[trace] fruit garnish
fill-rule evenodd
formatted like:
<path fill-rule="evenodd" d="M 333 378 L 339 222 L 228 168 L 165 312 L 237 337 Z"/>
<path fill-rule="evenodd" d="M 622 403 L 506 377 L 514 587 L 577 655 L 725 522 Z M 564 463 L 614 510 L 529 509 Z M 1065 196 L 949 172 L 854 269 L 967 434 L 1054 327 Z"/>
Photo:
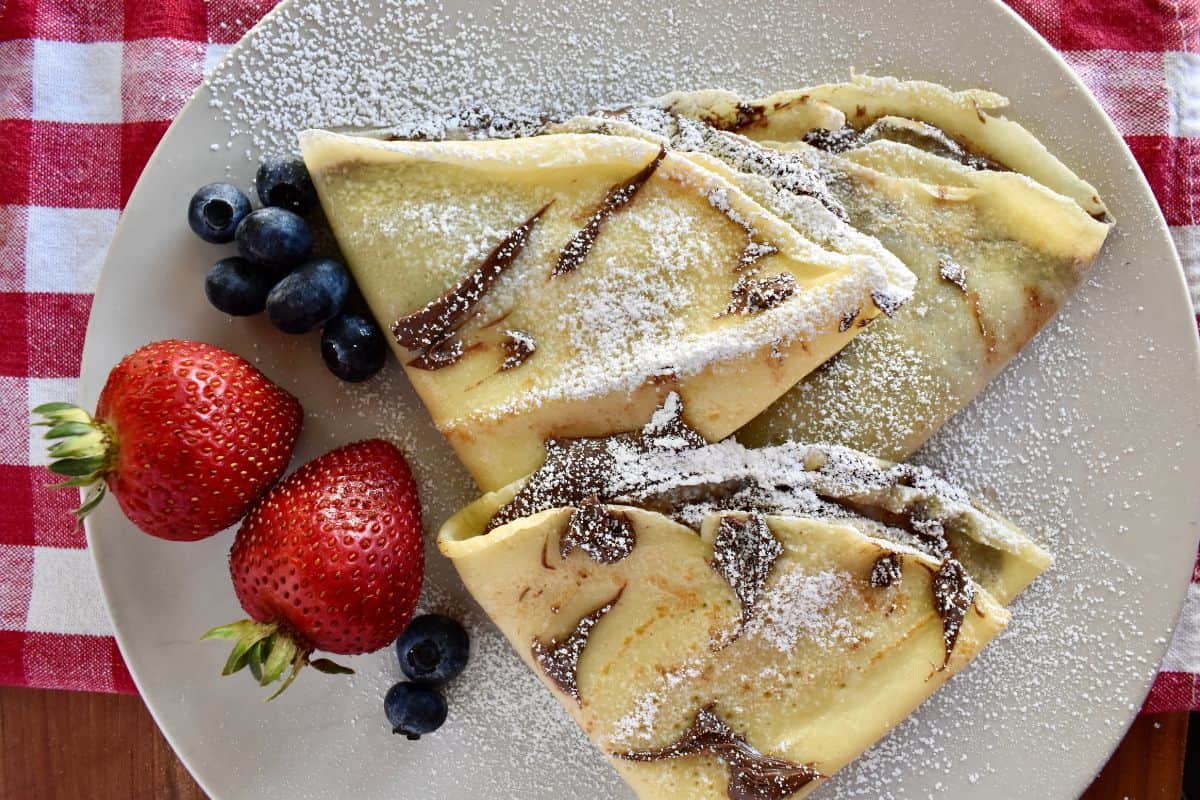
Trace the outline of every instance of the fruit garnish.
<path fill-rule="evenodd" d="M 238 599 L 250 619 L 213 629 L 203 636 L 236 641 L 223 675 L 248 667 L 262 686 L 283 679 L 274 699 L 289 686 L 306 663 L 328 673 L 340 668 L 326 659 L 310 659 L 314 650 L 350 655 L 376 651 L 392 642 L 411 621 L 423 579 L 424 551 L 417 488 L 403 455 L 393 444 L 380 440 L 368 440 L 334 450 L 309 462 L 271 489 L 251 511 L 238 532 L 230 555 L 230 572 Z"/>
<path fill-rule="evenodd" d="M 192 230 L 202 239 L 211 243 L 227 243 L 234 239 L 236 230 L 244 218 L 251 213 L 250 201 L 240 189 L 230 183 L 216 182 L 201 187 L 190 199 L 188 210 L 188 223 Z"/>
<path fill-rule="evenodd" d="M 272 269 L 253 264 L 240 256 L 233 256 L 216 262 L 207 273 L 205 280 L 205 291 L 207 299 L 216 309 L 234 316 L 248 316 L 256 314 L 264 310 L 268 293 L 278 280 Z"/>
<path fill-rule="evenodd" d="M 284 208 L 298 214 L 303 214 L 312 209 L 317 203 L 317 195 L 310 176 L 304 162 L 298 159 L 285 159 L 277 157 L 268 157 L 261 162 L 256 175 L 255 183 L 256 191 L 263 206 L 272 206 Z"/>
<path fill-rule="evenodd" d="M 339 313 L 347 300 L 352 284 L 349 273 L 342 264 L 332 259 L 323 258 L 310 261 L 279 281 L 267 296 L 266 307 L 268 318 L 281 331 L 292 334 L 305 333 L 323 325 Z"/>
<path fill-rule="evenodd" d="M 85 489 L 84 501 L 75 514 L 82 520 L 110 490 L 129 520 L 146 533 L 169 540 L 190 541 L 208 537 L 237 522 L 257 499 L 282 475 L 290 460 L 304 415 L 298 401 L 240 356 L 202 342 L 167 340 L 146 345 L 121 360 L 110 372 L 93 415 L 70 403 L 48 403 L 33 409 L 37 425 L 48 426 L 50 470 L 69 479 L 56 486 Z"/>
<path fill-rule="evenodd" d="M 325 324 L 321 339 L 321 352 L 326 365 L 333 374 L 345 381 L 356 382 L 365 380 L 379 371 L 385 362 L 388 349 L 384 334 L 372 319 L 358 313 L 343 312 Z"/>
<path fill-rule="evenodd" d="M 405 735 L 409 740 L 418 740 L 421 735 L 435 731 L 445 722 L 448 710 L 447 703 L 442 693 L 436 688 L 430 685 L 414 683 L 397 683 L 391 687 L 385 696 L 384 707 L 387 718 L 393 727 L 393 733 Z"/>
<path fill-rule="evenodd" d="M 239 253 L 254 264 L 279 270 L 289 270 L 297 266 L 309 257 L 313 247 L 313 235 L 305 220 L 293 212 L 281 208 L 269 207 L 256 210 L 247 215 L 237 227 L 236 238 Z"/>
<path fill-rule="evenodd" d="M 437 685 L 446 683 L 461 673 L 467 664 L 469 653 L 469 637 L 461 625 L 453 619 L 439 614 L 429 614 L 416 617 L 396 642 L 396 651 L 402 671 L 412 681 Z"/>

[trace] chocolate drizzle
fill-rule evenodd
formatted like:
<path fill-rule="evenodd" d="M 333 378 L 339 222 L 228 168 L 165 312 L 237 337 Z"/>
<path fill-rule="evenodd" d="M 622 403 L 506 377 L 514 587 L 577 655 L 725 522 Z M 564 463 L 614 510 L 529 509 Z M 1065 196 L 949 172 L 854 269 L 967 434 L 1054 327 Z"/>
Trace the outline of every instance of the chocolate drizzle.
<path fill-rule="evenodd" d="M 1009 171 L 1006 166 L 988 157 L 972 152 L 968 147 L 937 127 L 917 120 L 911 120 L 912 125 L 905 124 L 896 119 L 883 119 L 877 120 L 860 132 L 849 125 L 835 131 L 815 129 L 806 133 L 803 138 L 804 143 L 833 154 L 841 154 L 880 140 L 888 140 L 907 145 L 939 157 L 954 161 L 977 171 Z"/>
<path fill-rule="evenodd" d="M 779 252 L 779 249 L 770 244 L 758 242 L 751 239 L 747 244 L 741 253 L 735 266 L 734 272 L 740 272 L 752 266 L 762 259 Z"/>
<path fill-rule="evenodd" d="M 532 655 L 547 677 L 564 693 L 572 697 L 578 703 L 582 703 L 578 687 L 577 677 L 578 664 L 595 626 L 617 603 L 624 589 L 623 586 L 612 599 L 580 619 L 571 633 L 561 642 L 553 640 L 547 645 L 537 638 L 532 641 Z"/>
<path fill-rule="evenodd" d="M 729 775 L 727 795 L 731 800 L 783 800 L 823 776 L 810 764 L 799 764 L 764 754 L 748 743 L 744 735 L 736 733 L 715 713 L 715 704 L 709 704 L 697 712 L 693 721 L 676 742 L 656 750 L 614 752 L 613 756 L 627 761 L 650 762 L 680 758 L 698 754 L 710 754 L 726 764 Z"/>
<path fill-rule="evenodd" d="M 942 563 L 932 582 L 934 605 L 942 621 L 945 658 L 942 669 L 947 666 L 959 636 L 966 613 L 974 601 L 976 591 L 975 586 L 960 562 L 952 558 L 945 558 Z"/>
<path fill-rule="evenodd" d="M 963 291 L 967 292 L 967 274 L 965 268 L 960 264 L 952 259 L 948 256 L 941 256 L 938 260 L 939 276 L 943 279 L 953 284 Z"/>
<path fill-rule="evenodd" d="M 849 126 L 836 130 L 829 130 L 818 128 L 806 132 L 803 137 L 804 143 L 824 151 L 834 154 L 842 154 L 859 146 L 858 133 L 855 129 Z"/>
<path fill-rule="evenodd" d="M 899 555 L 895 553 L 885 553 L 877 558 L 872 567 L 869 578 L 869 584 L 875 588 L 887 588 L 899 582 L 902 577 L 902 568 Z"/>
<path fill-rule="evenodd" d="M 873 302 L 879 310 L 889 317 L 894 317 L 903 305 L 905 301 L 880 291 L 872 291 L 870 296 Z"/>
<path fill-rule="evenodd" d="M 671 517 L 676 517 L 680 509 L 701 502 L 709 503 L 716 507 L 731 510 L 738 510 L 735 506 L 743 492 L 754 487 L 753 481 L 747 477 L 739 476 L 719 481 L 705 481 L 639 491 L 636 498 L 619 496 L 615 499 L 619 502 L 624 502 Z"/>
<path fill-rule="evenodd" d="M 627 180 L 609 189 L 600 205 L 580 230 L 575 233 L 561 251 L 553 273 L 554 277 L 564 275 L 576 269 L 584 260 L 593 246 L 604 223 L 614 214 L 630 203 L 642 187 L 656 170 L 666 155 L 666 149 L 661 147 L 652 161 Z"/>
<path fill-rule="evenodd" d="M 741 616 L 743 625 L 752 618 L 757 601 L 775 562 L 783 553 L 784 547 L 773 535 L 762 516 L 751 515 L 743 519 L 724 515 L 719 521 L 713 547 L 712 568 L 725 579 L 738 599 L 741 609 Z"/>
<path fill-rule="evenodd" d="M 797 288 L 796 279 L 789 273 L 781 273 L 772 277 L 756 279 L 750 276 L 741 276 L 732 288 L 730 301 L 721 316 L 733 314 L 742 315 L 749 315 L 761 312 L 780 305 L 794 294 Z"/>
<path fill-rule="evenodd" d="M 456 363 L 463 355 L 463 346 L 455 335 L 471 316 L 475 307 L 505 271 L 515 262 L 527 243 L 533 227 L 551 204 L 547 203 L 511 232 L 490 252 L 481 265 L 418 311 L 400 318 L 392 324 L 391 331 L 400 345 L 410 350 L 420 351 L 420 355 L 411 362 L 412 366 L 423 369 L 438 369 Z"/>
<path fill-rule="evenodd" d="M 583 501 L 572 513 L 566 528 L 560 539 L 560 556 L 565 559 L 574 549 L 579 549 L 597 563 L 610 565 L 622 561 L 632 553 L 636 543 L 636 536 L 632 525 L 622 514 L 611 512 L 594 496 Z"/>
<path fill-rule="evenodd" d="M 546 442 L 547 455 L 543 466 L 534 473 L 508 504 L 499 509 L 488 523 L 487 531 L 547 509 L 571 506 L 579 507 L 593 496 L 603 503 L 612 500 L 607 491 L 614 463 L 614 456 L 610 445 L 617 441 L 643 451 L 692 449 L 704 446 L 705 440 L 682 419 L 682 403 L 673 394 L 641 431 L 599 438 L 551 439 Z"/>
<path fill-rule="evenodd" d="M 408 362 L 409 366 L 425 370 L 435 370 L 450 366 L 460 360 L 465 351 L 462 341 L 456 335 L 452 334 L 422 350 L 415 358 Z"/>
<path fill-rule="evenodd" d="M 503 332 L 504 338 L 501 343 L 501 347 L 506 355 L 500 369 L 505 372 L 519 367 L 535 353 L 537 348 L 536 341 L 532 335 L 518 330 L 510 329 Z"/>

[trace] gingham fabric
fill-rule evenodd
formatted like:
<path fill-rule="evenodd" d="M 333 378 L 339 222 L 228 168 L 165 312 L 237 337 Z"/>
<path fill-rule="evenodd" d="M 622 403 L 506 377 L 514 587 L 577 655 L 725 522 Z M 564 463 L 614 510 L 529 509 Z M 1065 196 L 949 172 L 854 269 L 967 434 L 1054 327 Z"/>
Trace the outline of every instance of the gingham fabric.
<path fill-rule="evenodd" d="M 156 142 L 206 71 L 274 3 L 265 0 L 0 0 L 0 484 L 4 491 L 0 520 L 0 683 L 100 691 L 134 691 L 111 636 L 83 535 L 70 522 L 73 495 L 44 488 L 50 481 L 41 445 L 28 430 L 28 410 L 42 401 L 72 397 L 94 282 L 121 209 Z M 1195 299 L 1200 289 L 1200 0 L 1012 0 L 1013 7 L 1035 26 L 1083 77 L 1114 120 L 1150 180 L 1180 249 Z M 1200 672 L 1200 570 L 1181 627 L 1146 709 L 1152 710 L 1200 708 L 1195 672 Z"/>

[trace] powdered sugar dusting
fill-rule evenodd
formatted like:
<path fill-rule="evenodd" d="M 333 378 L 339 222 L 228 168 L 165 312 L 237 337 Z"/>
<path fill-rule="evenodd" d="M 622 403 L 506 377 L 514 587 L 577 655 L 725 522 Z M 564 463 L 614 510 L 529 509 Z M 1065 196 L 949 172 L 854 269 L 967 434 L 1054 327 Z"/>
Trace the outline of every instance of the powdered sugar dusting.
<path fill-rule="evenodd" d="M 857 636 L 851 620 L 838 613 L 838 605 L 851 589 L 853 578 L 849 573 L 828 571 L 812 574 L 790 571 L 782 574 L 759 600 L 755 615 L 745 627 L 744 635 L 765 641 L 780 652 L 790 652 L 800 645 L 825 649 L 854 642 Z"/>
<path fill-rule="evenodd" d="M 1132 709 L 1119 707 L 1156 669 L 1150 658 L 1169 631 L 1144 629 L 1138 601 L 1174 586 L 1121 565 L 1116 533 L 1096 521 L 1109 513 L 1144 548 L 1159 534 L 1156 502 L 1182 496 L 1146 488 L 1155 463 L 1181 461 L 1191 437 L 1151 438 L 1130 452 L 1107 432 L 1127 422 L 1104 414 L 1095 398 L 1122 409 L 1144 409 L 1180 390 L 1164 379 L 1193 356 L 1137 339 L 1134 308 L 1157 301 L 1139 268 L 1112 257 L 1082 296 L 977 403 L 956 419 L 919 456 L 975 490 L 996 495 L 996 505 L 1039 536 L 1058 557 L 1057 567 L 1017 600 L 1012 625 L 976 662 L 876 747 L 815 793 L 812 798 L 939 798 L 969 782 L 984 797 L 1007 797 L 1015 776 L 1022 786 L 1062 786 L 1051 770 L 1082 774 L 1107 742 L 1115 741 Z M 565 116 L 691 86 L 728 86 L 748 95 L 845 76 L 852 65 L 871 72 L 917 64 L 921 73 L 940 74 L 964 63 L 939 34 L 895 39 L 913 10 L 846 4 L 835 11 L 795 2 L 771 6 L 772 27 L 814 47 L 798 59 L 796 47 L 764 47 L 744 8 L 683 1 L 670 7 L 578 0 L 541 6 L 511 1 L 467 8 L 417 0 L 327 0 L 286 4 L 214 80 L 209 98 L 229 130 L 216 145 L 251 160 L 261 151 L 293 150 L 295 132 L 306 127 L 393 125 L 444 130 L 448 97 L 461 112 L 502 104 L 531 115 L 549 107 Z M 459 797 L 474 778 L 466 772 L 482 764 L 504 789 L 532 797 L 620 797 L 626 791 L 535 677 L 466 596 L 445 560 L 431 551 L 425 603 L 464 619 L 472 635 L 472 663 L 450 687 L 451 717 L 442 734 L 404 748 L 391 741 L 378 701 L 398 673 L 391 652 L 371 656 L 350 685 L 372 708 L 322 740 L 326 763 L 354 763 L 363 786 L 392 786 L 401 769 L 427 780 L 437 797 Z M 293 385 L 311 412 L 305 436 L 320 449 L 345 442 L 347 417 L 400 442 L 417 470 L 431 530 L 474 493 L 465 474 L 401 379 L 347 390 L 327 405 L 311 401 L 311 386 Z M 965 75 L 993 75 L 998 82 L 1042 84 L 1058 103 L 1071 92 L 1064 78 L 1039 74 L 1039 59 L 1017 67 L 980 47 Z M 314 796 L 306 778 L 245 766 L 233 769 L 242 787 L 267 785 L 296 798 Z M 1092 128 L 1071 147 L 1048 142 L 1067 161 L 1083 168 L 1104 147 Z M 1095 354 L 1124 354 L 1141 347 L 1146 358 L 1136 393 L 1114 359 Z M 1013 740 L 1042 742 L 1045 766 L 1013 768 Z M 1129 231 L 1155 231 L 1160 223 L 1149 208 L 1135 220 L 1128 200 L 1113 210 Z M 1145 258 L 1145 235 L 1121 242 L 1119 233 L 1111 247 L 1132 260 Z M 1031 121 L 1036 131 L 1066 130 L 1062 117 L 1049 112 Z M 299 355 L 315 345 L 307 339 L 278 348 Z M 267 740 L 267 729 L 251 727 L 238 735 Z M 310 378 L 322 369 L 316 357 L 304 364 Z M 363 730 L 377 734 L 364 758 Z M 906 375 L 901 352 L 892 379 Z M 882 378 L 866 392 L 887 388 Z"/>

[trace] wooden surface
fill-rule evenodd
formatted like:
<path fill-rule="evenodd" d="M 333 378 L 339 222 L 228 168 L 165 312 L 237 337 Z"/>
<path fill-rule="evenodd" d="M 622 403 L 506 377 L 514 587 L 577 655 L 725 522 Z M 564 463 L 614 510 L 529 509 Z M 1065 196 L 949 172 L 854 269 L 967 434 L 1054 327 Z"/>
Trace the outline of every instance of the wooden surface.
<path fill-rule="evenodd" d="M 137 697 L 0 688 L 0 798 L 48 800 L 76 800 L 80 798 L 121 798 L 131 800 L 201 800 L 205 797 L 172 753 Z M 1084 798 L 1088 800 L 1179 800 L 1187 729 L 1186 713 L 1139 718 L 1117 753 Z"/>

